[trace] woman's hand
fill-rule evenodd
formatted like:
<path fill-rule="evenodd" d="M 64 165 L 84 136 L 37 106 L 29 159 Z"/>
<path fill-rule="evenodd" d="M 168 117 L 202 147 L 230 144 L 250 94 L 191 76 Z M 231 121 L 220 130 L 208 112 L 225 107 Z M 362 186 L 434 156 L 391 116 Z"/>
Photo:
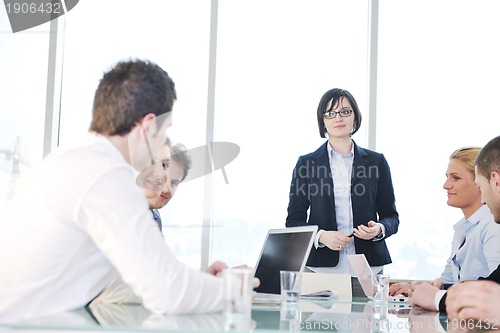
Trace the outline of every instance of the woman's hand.
<path fill-rule="evenodd" d="M 345 245 L 353 241 L 353 239 L 342 233 L 337 231 L 324 231 L 321 235 L 319 239 L 319 242 L 323 244 L 332 250 L 337 251 L 343 250 L 341 249 L 345 247 Z"/>
<path fill-rule="evenodd" d="M 389 290 L 389 295 L 391 296 L 398 295 L 402 295 L 410 297 L 413 295 L 413 291 L 412 287 L 409 283 L 405 283 L 404 282 L 400 283 L 394 283 L 390 285 Z"/>
<path fill-rule="evenodd" d="M 365 240 L 370 240 L 380 235 L 382 232 L 381 226 L 377 223 L 373 221 L 369 221 L 367 225 L 368 226 L 363 225 L 359 225 L 358 227 L 353 229 L 354 233 L 354 236 Z"/>

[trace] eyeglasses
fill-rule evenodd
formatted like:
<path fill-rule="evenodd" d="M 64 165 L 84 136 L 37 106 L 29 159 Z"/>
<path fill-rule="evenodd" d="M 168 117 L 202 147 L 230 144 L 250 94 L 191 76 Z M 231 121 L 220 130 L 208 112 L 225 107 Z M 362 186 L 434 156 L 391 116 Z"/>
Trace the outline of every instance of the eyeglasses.
<path fill-rule="evenodd" d="M 344 110 L 336 111 L 338 112 L 330 110 L 326 112 L 323 114 L 324 118 L 328 119 L 332 119 L 336 117 L 336 116 L 338 113 L 340 117 L 348 117 L 352 114 L 353 110 L 351 109 L 342 109 Z"/>

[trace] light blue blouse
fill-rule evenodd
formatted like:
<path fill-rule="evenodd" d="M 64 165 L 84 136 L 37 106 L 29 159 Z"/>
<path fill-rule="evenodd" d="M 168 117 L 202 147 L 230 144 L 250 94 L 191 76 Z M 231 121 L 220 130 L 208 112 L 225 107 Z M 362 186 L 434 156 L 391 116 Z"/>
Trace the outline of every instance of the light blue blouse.
<path fill-rule="evenodd" d="M 480 277 L 487 277 L 491 272 L 497 268 L 500 263 L 500 225 L 495 223 L 492 214 L 487 206 L 483 205 L 467 220 L 463 218 L 453 226 L 454 230 L 454 234 L 452 242 L 452 251 L 441 277 L 443 283 L 450 284 L 468 280 L 476 280 Z M 460 247 L 463 242 L 465 236 L 466 242 Z"/>

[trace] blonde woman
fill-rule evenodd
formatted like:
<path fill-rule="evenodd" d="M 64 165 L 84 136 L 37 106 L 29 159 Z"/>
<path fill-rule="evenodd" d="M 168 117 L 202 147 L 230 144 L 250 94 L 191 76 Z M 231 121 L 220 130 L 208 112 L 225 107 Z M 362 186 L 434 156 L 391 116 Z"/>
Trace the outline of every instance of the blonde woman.
<path fill-rule="evenodd" d="M 446 289 L 449 285 L 468 280 L 476 280 L 480 277 L 486 277 L 500 265 L 500 225 L 495 223 L 488 207 L 481 202 L 481 193 L 475 183 L 474 162 L 481 149 L 480 147 L 465 147 L 457 150 L 451 154 L 446 174 L 446 180 L 443 187 L 447 192 L 447 205 L 462 209 L 464 217 L 454 225 L 454 234 L 452 242 L 452 249 L 444 270 L 440 277 L 430 283 L 440 289 Z M 411 296 L 415 287 L 423 281 L 415 281 L 410 284 L 406 283 L 397 283 L 390 286 L 390 295 L 402 294 Z"/>

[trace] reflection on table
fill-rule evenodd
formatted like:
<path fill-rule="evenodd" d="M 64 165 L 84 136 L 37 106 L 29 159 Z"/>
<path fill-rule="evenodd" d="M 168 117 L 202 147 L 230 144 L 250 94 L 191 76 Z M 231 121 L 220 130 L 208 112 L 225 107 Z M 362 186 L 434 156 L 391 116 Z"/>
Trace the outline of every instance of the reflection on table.
<path fill-rule="evenodd" d="M 100 304 L 68 312 L 27 321 L 12 323 L 0 323 L 0 328 L 5 327 L 20 329 L 31 329 L 35 328 L 77 330 L 128 330 L 197 331 L 282 331 L 289 332 L 312 331 L 347 332 L 444 332 L 446 325 L 446 317 L 439 317 L 435 312 L 421 312 L 402 308 L 389 304 L 378 304 L 371 302 L 342 302 L 301 300 L 297 305 L 282 305 L 262 304 L 253 306 L 251 321 L 228 321 L 222 313 L 191 315 L 155 315 L 150 312 L 140 305 L 106 304 Z"/>

